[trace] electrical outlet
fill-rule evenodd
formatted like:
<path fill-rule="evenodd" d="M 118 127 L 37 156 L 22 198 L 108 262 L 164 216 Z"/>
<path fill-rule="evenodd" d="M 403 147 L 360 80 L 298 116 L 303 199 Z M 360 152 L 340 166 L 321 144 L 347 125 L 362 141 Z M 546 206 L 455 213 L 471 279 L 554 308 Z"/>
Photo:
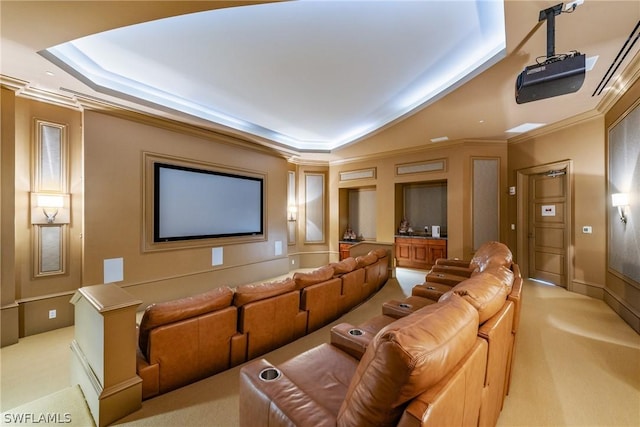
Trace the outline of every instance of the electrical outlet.
<path fill-rule="evenodd" d="M 53 310 L 49 310 L 49 319 L 53 319 L 57 317 L 57 312 L 54 308 Z"/>
<path fill-rule="evenodd" d="M 295 261 L 293 258 L 291 261 L 292 266 L 293 265 L 295 265 Z"/>

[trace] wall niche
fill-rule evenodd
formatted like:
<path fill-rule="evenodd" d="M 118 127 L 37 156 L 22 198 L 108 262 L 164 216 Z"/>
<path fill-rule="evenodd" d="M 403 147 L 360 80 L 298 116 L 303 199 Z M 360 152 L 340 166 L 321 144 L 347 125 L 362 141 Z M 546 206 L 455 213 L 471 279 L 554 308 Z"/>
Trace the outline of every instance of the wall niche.
<path fill-rule="evenodd" d="M 340 189 L 340 219 L 339 223 L 340 227 L 340 239 L 344 240 L 346 230 L 351 229 L 357 237 L 357 240 L 376 241 L 376 228 L 377 224 L 376 217 L 377 203 L 376 190 L 376 186 L 367 186 L 365 187 Z"/>
<path fill-rule="evenodd" d="M 396 233 L 401 221 L 406 220 L 415 233 L 425 233 L 425 227 L 427 227 L 427 234 L 431 235 L 433 225 L 440 226 L 440 234 L 443 238 L 447 236 L 447 180 L 433 181 L 406 183 L 402 183 L 396 184 L 395 192 L 396 194 L 396 206 L 395 213 Z"/>

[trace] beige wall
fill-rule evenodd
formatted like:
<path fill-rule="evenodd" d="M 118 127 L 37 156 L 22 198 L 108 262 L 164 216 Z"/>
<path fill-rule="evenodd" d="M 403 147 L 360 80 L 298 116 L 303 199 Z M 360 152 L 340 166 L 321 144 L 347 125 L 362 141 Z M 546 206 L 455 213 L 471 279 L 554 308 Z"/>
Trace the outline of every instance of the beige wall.
<path fill-rule="evenodd" d="M 377 242 L 393 243 L 400 219 L 397 213 L 397 206 L 400 202 L 396 194 L 396 184 L 447 180 L 447 192 L 448 256 L 470 258 L 473 250 L 471 207 L 472 181 L 471 169 L 473 157 L 487 157 L 500 159 L 501 188 L 505 188 L 507 161 L 507 151 L 506 142 L 485 142 L 461 141 L 442 145 L 425 145 L 424 149 L 405 153 L 393 153 L 386 156 L 377 156 L 369 160 L 332 165 L 330 172 L 331 187 L 329 191 L 331 248 L 332 252 L 337 250 L 338 241 L 344 230 L 345 224 L 340 222 L 339 204 L 341 188 L 352 188 L 375 187 L 377 191 L 377 208 L 374 213 L 377 224 Z M 396 166 L 406 164 L 432 161 L 446 158 L 447 166 L 445 171 L 426 172 L 403 175 L 396 174 Z M 357 180 L 340 181 L 340 173 L 375 168 L 376 177 Z M 506 199 L 501 191 L 501 214 L 506 216 Z M 505 234 L 505 227 L 501 227 L 501 234 Z M 384 138 L 384 133 L 376 138 Z"/>
<path fill-rule="evenodd" d="M 572 268 L 574 277 L 569 277 L 568 289 L 602 298 L 605 273 L 604 264 L 606 235 L 605 212 L 605 169 L 604 120 L 602 115 L 518 142 L 509 144 L 509 186 L 515 186 L 517 170 L 568 160 L 572 162 L 572 173 L 568 181 L 573 183 L 572 194 L 573 218 L 570 242 L 573 250 Z M 518 223 L 516 201 L 515 196 L 509 200 L 509 222 L 521 228 L 527 226 Z M 512 230 L 507 241 L 510 247 L 516 252 L 516 232 Z M 586 224 L 593 227 L 593 234 L 583 234 L 581 230 Z M 522 263 L 521 254 L 515 253 L 517 262 Z"/>
<path fill-rule="evenodd" d="M 11 218 L 11 222 L 3 223 L 2 255 L 3 264 L 13 259 L 13 266 L 2 266 L 3 343 L 17 332 L 19 336 L 27 336 L 73 324 L 73 308 L 69 302 L 72 294 L 81 284 L 82 185 L 81 180 L 82 150 L 82 114 L 76 110 L 14 96 L 12 92 L 2 89 L 3 111 L 2 125 L 3 131 L 3 152 L 13 150 L 14 158 L 12 164 L 2 158 L 2 170 L 8 172 L 13 171 L 13 183 L 9 177 L 6 185 L 12 185 L 11 191 L 3 191 L 3 218 Z M 33 229 L 30 222 L 30 193 L 32 189 L 34 127 L 35 118 L 60 124 L 67 125 L 69 166 L 68 174 L 69 190 L 71 197 L 71 222 L 66 228 L 66 258 L 64 274 L 34 278 L 34 256 Z M 18 307 L 18 323 L 13 315 L 5 319 L 5 311 L 11 311 L 11 307 Z M 14 209 L 9 211 L 10 200 L 4 203 L 13 190 Z M 57 310 L 55 319 L 49 319 L 49 310 Z M 15 239 L 14 244 L 10 245 L 10 236 L 13 231 Z M 11 105 L 12 97 L 16 101 Z"/>
<path fill-rule="evenodd" d="M 179 125 L 148 123 L 87 110 L 84 123 L 85 131 L 85 237 L 83 274 L 83 286 L 103 283 L 105 259 L 124 258 L 124 280 L 119 284 L 134 296 L 143 300 L 142 308 L 150 303 L 192 294 L 219 286 L 234 286 L 283 274 L 288 271 L 287 251 L 286 194 L 288 165 L 285 159 L 265 150 L 247 148 L 239 141 Z M 263 241 L 253 242 L 230 238 L 213 240 L 201 247 L 152 251 L 143 251 L 143 195 L 144 187 L 143 156 L 146 151 L 180 159 L 264 174 L 266 178 L 266 237 Z M 223 247 L 223 266 L 212 266 L 212 247 Z M 283 255 L 275 255 L 276 241 L 282 242 Z"/>
<path fill-rule="evenodd" d="M 15 97 L 13 92 L 3 87 L 0 91 L 0 126 L 1 130 L 0 139 L 0 158 L 1 162 L 0 175 L 0 326 L 1 330 L 0 337 L 0 347 L 12 344 L 18 341 L 19 318 L 18 307 L 16 300 L 15 273 L 15 193 Z"/>
<path fill-rule="evenodd" d="M 468 258 L 473 254 L 472 208 L 472 161 L 474 157 L 500 158 L 500 238 L 516 252 L 516 236 L 508 225 L 516 222 L 516 197 L 507 196 L 507 187 L 514 185 L 517 170 L 565 160 L 572 161 L 573 205 L 573 274 L 570 289 L 607 300 L 623 317 L 631 312 L 631 324 L 638 316 L 640 298 L 637 286 L 606 272 L 606 198 L 605 129 L 639 97 L 638 83 L 628 95 L 606 117 L 594 115 L 512 143 L 464 141 L 425 145 L 422 149 L 368 154 L 326 164 L 295 164 L 266 149 L 233 138 L 185 125 L 127 113 L 83 112 L 18 97 L 4 88 L 2 94 L 2 193 L 0 219 L 2 226 L 2 346 L 15 341 L 17 333 L 28 335 L 73 323 L 69 296 L 80 286 L 103 283 L 103 260 L 122 257 L 124 261 L 124 287 L 145 305 L 194 293 L 216 286 L 254 282 L 288 273 L 291 268 L 317 266 L 338 259 L 338 241 L 342 235 L 344 218 L 339 189 L 370 187 L 377 189 L 376 230 L 378 242 L 392 243 L 399 222 L 395 187 L 403 182 L 448 181 L 448 256 Z M 263 241 L 239 243 L 224 239 L 203 247 L 146 252 L 143 243 L 143 200 L 144 180 L 143 155 L 145 151 L 243 170 L 256 171 L 267 175 L 266 237 Z M 32 244 L 28 210 L 31 159 L 30 147 L 34 117 L 70 125 L 72 221 L 69 231 L 68 273 L 62 277 L 32 278 Z M 306 172 L 326 173 L 326 243 L 304 244 L 304 177 Z M 288 245 L 287 198 L 287 171 L 296 171 L 298 207 L 295 242 Z M 446 171 L 397 176 L 396 165 L 446 158 Z M 374 136 L 372 142 L 388 147 L 404 134 L 413 139 L 413 127 L 400 122 Z M 375 168 L 375 178 L 341 182 L 339 172 Z M 211 267 L 211 247 L 223 246 L 224 265 Z M 45 316 L 52 307 L 59 311 L 55 322 Z M 581 234 L 582 225 L 592 225 L 593 235 Z M 275 255 L 275 242 L 282 241 L 283 255 Z"/>

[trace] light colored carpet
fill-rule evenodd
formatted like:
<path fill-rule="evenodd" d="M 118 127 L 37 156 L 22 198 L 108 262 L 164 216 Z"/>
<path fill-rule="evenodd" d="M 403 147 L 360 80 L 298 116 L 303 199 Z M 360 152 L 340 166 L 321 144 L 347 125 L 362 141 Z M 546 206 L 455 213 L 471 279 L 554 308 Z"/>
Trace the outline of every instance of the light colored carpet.
<path fill-rule="evenodd" d="M 497 426 L 640 426 L 640 337 L 607 306 L 601 301 L 568 292 L 563 289 L 525 281 L 523 307 L 510 394 L 507 398 Z M 140 410 L 114 423 L 119 426 L 233 426 L 238 424 L 238 374 L 240 366 L 196 383 L 146 401 Z M 63 380 L 56 371 L 58 366 L 70 364 L 69 344 L 73 334 L 73 327 L 22 339 L 19 344 L 1 349 L 0 354 L 2 365 L 2 409 L 10 408 L 10 402 L 20 404 L 42 396 L 38 391 L 40 386 L 61 389 L 69 386 L 68 366 Z M 359 323 L 381 312 L 381 302 L 409 295 L 412 286 L 423 280 L 424 272 L 419 270 L 397 269 L 397 279 L 390 280 L 382 290 L 365 303 L 335 322 L 263 357 L 276 364 L 329 340 L 329 327 L 340 322 Z M 71 403 L 63 401 L 50 406 L 63 413 L 69 410 Z M 48 352 L 56 339 L 65 350 L 63 354 Z M 36 368 L 34 376 L 28 369 L 33 357 L 46 366 Z M 9 372 L 5 382 L 5 374 L 17 366 L 22 372 Z M 20 410 L 36 413 L 25 404 Z M 36 341 L 41 339 L 47 344 L 39 347 Z M 86 426 L 73 420 L 71 426 Z M 55 340 L 43 336 L 54 335 Z M 14 386 L 20 393 L 13 394 Z"/>
<path fill-rule="evenodd" d="M 602 301 L 569 292 L 562 288 L 526 281 L 519 333 L 516 346 L 516 359 L 512 376 L 512 387 L 498 422 L 500 426 L 640 426 L 640 336 Z"/>
<path fill-rule="evenodd" d="M 2 418 L 1 425 L 5 426 L 54 426 L 64 425 L 88 427 L 95 425 L 79 385 L 74 385 L 56 392 L 2 413 Z"/>

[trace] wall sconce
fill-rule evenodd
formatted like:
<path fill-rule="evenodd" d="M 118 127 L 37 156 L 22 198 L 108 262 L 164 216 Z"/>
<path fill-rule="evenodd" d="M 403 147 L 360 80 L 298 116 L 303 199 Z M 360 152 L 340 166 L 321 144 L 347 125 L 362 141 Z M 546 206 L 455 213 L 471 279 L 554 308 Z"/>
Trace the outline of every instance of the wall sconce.
<path fill-rule="evenodd" d="M 70 198 L 69 194 L 51 193 L 31 193 L 31 224 L 68 224 L 70 221 Z"/>
<path fill-rule="evenodd" d="M 625 213 L 625 207 L 629 205 L 629 193 L 615 193 L 611 195 L 612 199 L 612 205 L 618 208 L 618 212 L 620 217 L 621 222 L 626 224 L 627 220 Z"/>
<path fill-rule="evenodd" d="M 293 205 L 289 205 L 287 209 L 288 219 L 288 221 L 296 221 L 297 217 L 297 206 Z"/>

